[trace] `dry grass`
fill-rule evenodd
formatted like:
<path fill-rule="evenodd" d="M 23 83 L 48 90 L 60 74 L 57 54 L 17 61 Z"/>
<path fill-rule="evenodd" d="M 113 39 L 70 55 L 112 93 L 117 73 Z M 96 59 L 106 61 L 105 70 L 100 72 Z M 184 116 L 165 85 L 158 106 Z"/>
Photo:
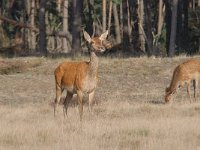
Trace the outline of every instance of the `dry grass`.
<path fill-rule="evenodd" d="M 61 105 L 58 110 L 58 114 L 56 118 L 53 117 L 53 110 L 49 104 L 55 98 L 55 88 L 53 72 L 57 65 L 65 59 L 24 58 L 8 59 L 0 59 L 4 64 L 0 66 L 0 71 L 4 66 L 4 70 L 0 77 L 0 119 L 0 149 L 13 150 L 17 149 L 24 150 L 36 150 L 41 149 L 45 150 L 56 149 L 69 149 L 73 150 L 78 149 L 84 150 L 93 149 L 111 150 L 116 149 L 161 150 L 159 149 L 169 150 L 174 149 L 179 150 L 200 149 L 200 101 L 190 104 L 185 89 L 180 91 L 171 105 L 163 105 L 164 99 L 163 99 L 165 87 L 170 83 L 173 70 L 177 65 L 190 58 L 184 57 L 172 58 L 174 59 L 162 58 L 143 58 L 115 59 L 101 58 L 99 71 L 100 83 L 96 93 L 95 98 L 99 105 L 94 105 L 94 111 L 91 115 L 86 104 L 84 108 L 83 123 L 79 122 L 78 107 L 70 106 L 68 116 L 64 120 Z M 5 68 L 9 68 L 13 65 L 17 65 L 19 71 L 6 71 Z"/>

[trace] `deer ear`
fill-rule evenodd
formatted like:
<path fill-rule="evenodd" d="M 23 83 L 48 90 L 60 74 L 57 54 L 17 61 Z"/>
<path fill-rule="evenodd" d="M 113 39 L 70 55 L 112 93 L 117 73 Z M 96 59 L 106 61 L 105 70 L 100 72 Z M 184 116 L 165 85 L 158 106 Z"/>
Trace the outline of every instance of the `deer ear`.
<path fill-rule="evenodd" d="M 108 30 L 105 30 L 107 31 L 102 34 L 101 35 L 99 38 L 101 41 L 106 40 L 106 39 L 108 35 Z"/>
<path fill-rule="evenodd" d="M 90 43 L 91 42 L 91 38 L 89 34 L 85 31 L 83 31 L 84 36 L 85 40 L 89 42 Z"/>

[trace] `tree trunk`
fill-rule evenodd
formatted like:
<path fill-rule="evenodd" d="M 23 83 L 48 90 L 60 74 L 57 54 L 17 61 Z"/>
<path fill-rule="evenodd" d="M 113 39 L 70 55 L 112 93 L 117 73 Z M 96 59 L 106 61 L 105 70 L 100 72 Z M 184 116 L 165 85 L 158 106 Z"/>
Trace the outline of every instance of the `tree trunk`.
<path fill-rule="evenodd" d="M 159 14 L 158 21 L 157 34 L 159 36 L 161 34 L 164 21 L 164 7 L 165 7 L 163 3 L 163 0 L 159 0 Z"/>
<path fill-rule="evenodd" d="M 82 32 L 81 27 L 82 22 L 81 18 L 82 8 L 83 2 L 78 0 L 73 0 L 73 19 L 72 34 L 72 53 L 74 58 L 76 55 L 80 55 L 81 46 L 80 33 Z"/>
<path fill-rule="evenodd" d="M 47 44 L 48 50 L 56 50 L 57 49 L 57 45 L 56 41 L 57 37 L 55 36 L 50 36 L 52 37 L 48 37 Z M 47 16 L 48 16 L 48 11 L 46 14 L 46 22 L 45 20 L 46 24 L 47 31 L 53 31 L 54 29 L 54 27 L 52 26 L 50 26 L 49 20 Z M 54 16 L 53 15 L 51 12 L 49 15 L 50 20 L 52 20 Z"/>
<path fill-rule="evenodd" d="M 193 8 L 191 9 L 195 10 L 195 0 L 190 0 L 189 3 L 189 8 Z M 199 3 L 199 0 L 198 1 Z"/>
<path fill-rule="evenodd" d="M 2 7 L 1 9 L 2 5 L 1 7 L 2 3 L 0 6 L 0 15 L 2 15 Z M 2 21 L 0 19 L 0 28 L 2 28 Z"/>
<path fill-rule="evenodd" d="M 94 4 L 93 4 L 91 0 L 87 0 L 88 10 L 88 23 L 86 23 L 86 31 L 90 34 L 88 35 L 93 35 L 94 37 L 95 31 L 95 27 L 94 29 L 93 24 L 94 24 L 92 16 L 94 12 L 93 7 Z"/>
<path fill-rule="evenodd" d="M 129 0 L 126 0 L 127 6 L 127 20 L 128 32 L 129 40 L 129 44 L 131 41 L 131 22 L 130 11 Z"/>
<path fill-rule="evenodd" d="M 176 38 L 177 22 L 177 14 L 178 0 L 173 0 L 172 10 L 171 25 L 171 32 L 170 37 L 169 52 L 169 57 L 173 57 L 175 53 L 175 44 Z"/>
<path fill-rule="evenodd" d="M 102 29 L 104 33 L 106 30 L 106 0 L 102 0 Z"/>
<path fill-rule="evenodd" d="M 68 5 L 69 1 L 68 0 L 64 0 L 63 5 L 63 32 L 66 32 L 67 34 L 68 30 Z M 70 51 L 71 49 L 69 44 L 66 38 L 62 38 L 62 48 L 65 53 L 70 53 Z"/>
<path fill-rule="evenodd" d="M 165 16 L 166 30 L 166 52 L 169 57 L 169 49 L 170 41 L 171 27 L 171 18 L 172 14 L 171 9 L 171 1 L 165 0 L 163 1 L 165 5 Z"/>
<path fill-rule="evenodd" d="M 112 0 L 110 0 L 109 7 L 109 11 L 108 24 L 108 30 L 110 34 L 111 19 L 112 15 L 112 4 L 113 6 Z"/>
<path fill-rule="evenodd" d="M 194 11 L 195 9 L 195 0 L 192 0 L 192 7 Z"/>
<path fill-rule="evenodd" d="M 200 38 L 198 38 L 198 51 L 200 54 Z"/>
<path fill-rule="evenodd" d="M 115 28 L 116 38 L 116 44 L 117 44 L 121 43 L 121 39 L 120 28 L 119 19 L 117 10 L 117 6 L 114 2 L 113 7 L 113 12 L 115 24 Z"/>
<path fill-rule="evenodd" d="M 42 55 L 47 56 L 47 52 L 46 41 L 46 27 L 45 20 L 46 4 L 46 0 L 40 0 L 39 9 L 39 51 Z"/>
<path fill-rule="evenodd" d="M 35 4 L 35 0 L 31 0 L 31 7 L 30 14 L 31 26 L 33 26 L 34 28 L 35 24 L 35 6 L 36 8 Z M 30 48 L 31 50 L 35 50 L 36 48 L 36 37 L 35 32 L 33 32 L 29 31 L 31 32 L 30 41 Z"/>
<path fill-rule="evenodd" d="M 129 46 L 130 46 L 129 39 L 128 23 L 128 21 L 129 17 L 128 19 L 128 14 L 127 1 L 125 0 L 122 1 L 123 13 L 123 46 L 125 51 L 128 50 Z"/>
<path fill-rule="evenodd" d="M 184 9 L 183 7 L 184 11 L 183 9 L 184 17 L 184 30 L 186 37 L 188 34 L 188 13 L 189 1 L 184 1 Z"/>
<path fill-rule="evenodd" d="M 149 0 L 144 0 L 144 4 L 145 18 L 145 26 L 146 36 L 147 40 L 146 38 L 147 48 L 147 54 L 149 57 L 153 55 L 154 54 L 153 49 L 153 41 L 152 28 L 151 15 L 151 11 L 150 4 Z"/>
<path fill-rule="evenodd" d="M 56 0 L 57 5 L 57 9 L 60 14 L 61 11 L 61 6 L 62 0 Z"/>
<path fill-rule="evenodd" d="M 188 41 L 189 41 L 188 36 L 189 38 L 188 33 L 188 3 L 189 5 L 188 1 L 183 0 L 179 0 L 179 2 L 177 10 L 178 11 L 177 18 L 177 25 L 176 38 L 176 42 L 178 53 L 186 51 L 189 44 Z"/>
<path fill-rule="evenodd" d="M 140 48 L 144 53 L 145 51 L 145 37 L 143 28 L 144 26 L 144 5 L 143 0 L 138 0 L 138 30 L 139 34 Z"/>
<path fill-rule="evenodd" d="M 123 5 L 121 0 L 120 5 L 120 30 L 122 38 L 123 40 Z"/>

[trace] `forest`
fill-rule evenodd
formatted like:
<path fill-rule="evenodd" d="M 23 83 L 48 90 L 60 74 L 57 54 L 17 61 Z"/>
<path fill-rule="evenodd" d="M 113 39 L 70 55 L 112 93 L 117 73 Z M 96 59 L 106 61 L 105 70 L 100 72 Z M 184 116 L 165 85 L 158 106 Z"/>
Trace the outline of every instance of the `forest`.
<path fill-rule="evenodd" d="M 199 67 L 200 57 L 200 0 L 0 0 L 0 127 L 0 150 L 113 150 L 195 150 L 200 149 L 200 93 L 198 83 L 200 71 Z M 185 61 L 195 62 L 185 68 Z M 110 47 L 104 46 L 107 39 Z M 173 101 L 165 103 L 173 96 Z M 75 90 L 85 88 L 80 92 Z M 81 114 L 83 114 L 83 118 L 80 122 Z M 94 40 L 97 35 L 101 37 Z M 61 75 L 55 75 L 57 71 Z M 177 72 L 180 67 L 182 71 Z M 101 55 L 96 52 L 103 52 Z M 168 87 L 172 87 L 170 92 Z"/>
<path fill-rule="evenodd" d="M 87 53 L 87 48 L 83 36 L 83 30 L 85 30 L 92 36 L 99 35 L 107 30 L 109 31 L 109 35 L 108 39 L 112 42 L 113 47 L 104 53 L 107 56 L 130 56 L 137 57 L 141 56 L 172 57 L 182 54 L 189 55 L 194 55 L 199 54 L 200 48 L 200 0 L 82 0 L 0 0 L 0 54 L 4 56 L 22 56 L 40 54 L 38 55 L 47 56 L 51 54 L 66 54 L 75 57 Z"/>

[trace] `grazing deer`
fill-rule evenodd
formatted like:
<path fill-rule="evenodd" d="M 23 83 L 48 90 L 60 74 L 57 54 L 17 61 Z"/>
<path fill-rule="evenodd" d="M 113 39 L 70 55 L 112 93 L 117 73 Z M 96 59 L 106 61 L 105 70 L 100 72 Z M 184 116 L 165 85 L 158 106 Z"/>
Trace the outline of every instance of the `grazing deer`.
<path fill-rule="evenodd" d="M 111 48 L 111 44 L 110 42 L 106 40 L 108 34 L 108 30 L 100 36 L 91 38 L 89 34 L 88 33 L 84 31 L 84 36 L 85 40 L 89 43 L 90 47 L 90 61 L 88 62 L 64 62 L 59 65 L 56 69 L 54 73 L 55 74 L 56 88 L 56 97 L 54 107 L 54 117 L 57 105 L 61 98 L 62 93 L 65 89 L 67 92 L 67 94 L 63 104 L 64 104 L 63 110 L 64 109 L 66 114 L 67 114 L 67 110 L 69 103 L 71 100 L 74 94 L 77 94 L 78 101 L 79 107 L 80 120 L 82 120 L 83 108 L 83 97 L 85 94 L 89 94 L 89 109 L 91 112 L 91 106 L 93 99 L 98 80 L 98 75 L 97 77 L 98 69 L 98 58 L 96 54 L 96 52 L 104 52 L 107 48 Z"/>
<path fill-rule="evenodd" d="M 181 64 L 176 67 L 173 73 L 173 75 L 170 86 L 166 88 L 165 102 L 167 103 L 168 102 L 172 100 L 173 96 L 177 91 L 177 89 L 183 87 L 186 83 L 187 87 L 187 92 L 189 96 L 191 103 L 190 86 L 191 82 L 193 82 L 194 92 L 194 97 L 196 101 L 197 92 L 196 91 L 198 84 L 198 80 L 200 77 L 200 60 L 191 59 Z"/>

